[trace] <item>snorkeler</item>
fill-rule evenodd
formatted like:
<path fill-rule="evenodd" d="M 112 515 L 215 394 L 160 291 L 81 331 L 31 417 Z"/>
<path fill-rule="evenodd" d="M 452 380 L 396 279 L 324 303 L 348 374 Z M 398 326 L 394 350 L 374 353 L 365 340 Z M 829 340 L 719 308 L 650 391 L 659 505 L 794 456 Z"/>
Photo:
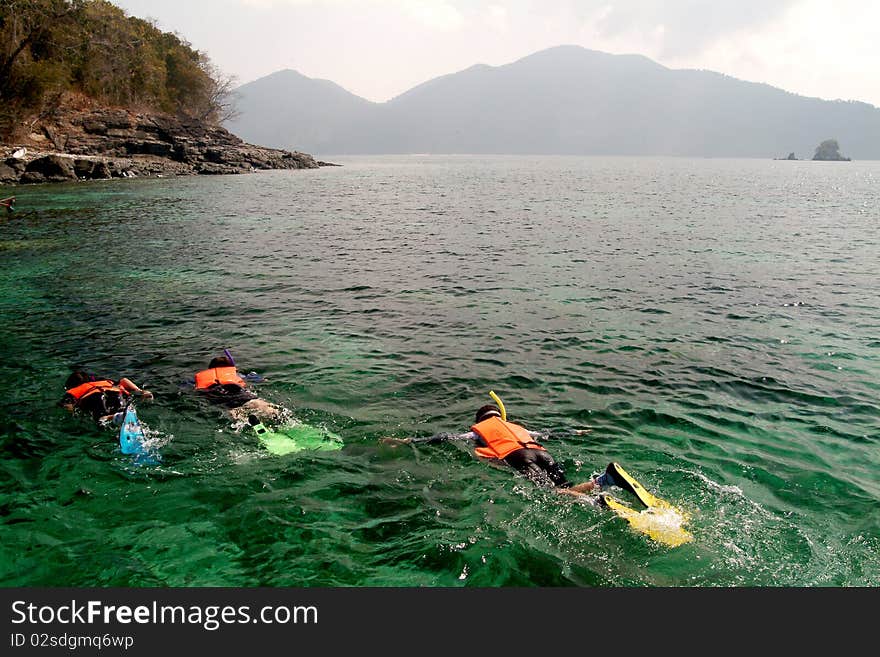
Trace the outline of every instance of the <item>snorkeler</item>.
<path fill-rule="evenodd" d="M 153 400 L 153 395 L 150 391 L 143 389 L 127 378 L 122 378 L 117 382 L 111 379 L 98 379 L 94 374 L 81 370 L 76 370 L 70 375 L 65 383 L 65 393 L 59 404 L 71 412 L 79 411 L 91 415 L 96 422 L 107 423 L 113 420 L 115 416 L 125 409 L 132 395 L 136 395 L 145 400 Z"/>
<path fill-rule="evenodd" d="M 614 477 L 615 463 L 609 464 L 604 473 L 585 482 L 574 484 L 568 480 L 563 468 L 537 440 L 542 437 L 541 433 L 528 431 L 525 427 L 506 420 L 498 406 L 490 404 L 479 408 L 469 432 L 459 434 L 443 433 L 428 437 L 396 438 L 384 438 L 380 441 L 387 444 L 425 443 L 433 444 L 450 440 L 468 440 L 475 444 L 475 454 L 481 458 L 506 464 L 540 486 L 554 489 L 561 494 L 576 495 L 585 495 L 598 488 L 609 486 L 622 486 L 626 483 Z"/>
<path fill-rule="evenodd" d="M 243 421 L 252 416 L 264 421 L 275 422 L 282 420 L 287 413 L 285 409 L 261 398 L 249 388 L 247 380 L 239 373 L 229 352 L 225 349 L 225 355 L 213 358 L 208 364 L 208 368 L 195 373 L 195 390 L 212 403 L 226 408 L 234 420 Z M 250 379 L 263 380 L 257 375 L 253 373 L 248 375 Z"/>

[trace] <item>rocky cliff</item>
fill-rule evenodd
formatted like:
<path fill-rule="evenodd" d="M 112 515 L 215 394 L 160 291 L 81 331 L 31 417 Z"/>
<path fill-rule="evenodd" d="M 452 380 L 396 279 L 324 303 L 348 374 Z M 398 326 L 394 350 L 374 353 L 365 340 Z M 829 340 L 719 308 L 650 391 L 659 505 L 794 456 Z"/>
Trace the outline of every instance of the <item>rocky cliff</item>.
<path fill-rule="evenodd" d="M 34 183 L 126 177 L 245 173 L 263 169 L 299 169 L 316 168 L 322 165 L 309 154 L 261 147 L 246 143 L 225 129 L 190 120 L 182 120 L 169 116 L 90 106 L 75 108 L 60 108 L 47 118 L 42 118 L 31 124 L 29 134 L 17 141 L 0 147 L 0 183 Z"/>

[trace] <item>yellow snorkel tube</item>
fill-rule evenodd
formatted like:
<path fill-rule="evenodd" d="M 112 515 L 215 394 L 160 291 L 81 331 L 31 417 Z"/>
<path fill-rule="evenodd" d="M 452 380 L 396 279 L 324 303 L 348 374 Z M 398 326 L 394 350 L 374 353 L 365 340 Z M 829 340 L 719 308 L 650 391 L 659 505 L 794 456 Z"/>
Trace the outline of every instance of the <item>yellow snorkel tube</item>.
<path fill-rule="evenodd" d="M 503 403 L 500 399 L 495 392 L 490 390 L 488 394 L 491 398 L 495 401 L 499 408 L 501 413 L 501 419 L 506 422 L 506 411 Z"/>

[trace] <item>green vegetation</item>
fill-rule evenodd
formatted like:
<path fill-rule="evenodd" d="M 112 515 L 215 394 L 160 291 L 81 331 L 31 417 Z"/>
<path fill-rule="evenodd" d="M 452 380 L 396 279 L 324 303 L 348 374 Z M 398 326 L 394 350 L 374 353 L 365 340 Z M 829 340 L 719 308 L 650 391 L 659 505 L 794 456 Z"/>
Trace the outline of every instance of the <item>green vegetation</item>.
<path fill-rule="evenodd" d="M 840 153 L 840 148 L 838 142 L 834 139 L 830 139 L 822 142 L 817 146 L 813 160 L 830 161 L 850 161 L 850 158 L 843 157 Z"/>
<path fill-rule="evenodd" d="M 214 123 L 227 119 L 232 113 L 230 104 L 232 80 L 221 75 L 205 56 L 176 35 L 162 32 L 149 22 L 126 15 L 123 10 L 104 0 L 3 0 L 0 5 L 0 137 L 13 135 L 29 117 L 38 117 L 54 109 L 65 92 L 81 93 L 99 103 L 139 110 L 164 112 Z"/>

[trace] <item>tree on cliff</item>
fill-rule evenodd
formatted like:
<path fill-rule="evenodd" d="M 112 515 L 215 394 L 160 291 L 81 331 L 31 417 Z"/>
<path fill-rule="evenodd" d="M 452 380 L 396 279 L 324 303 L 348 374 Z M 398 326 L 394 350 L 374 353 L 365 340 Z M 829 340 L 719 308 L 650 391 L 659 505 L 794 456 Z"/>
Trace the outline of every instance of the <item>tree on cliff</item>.
<path fill-rule="evenodd" d="M 843 157 L 840 153 L 840 148 L 838 142 L 834 139 L 830 139 L 822 142 L 817 146 L 813 160 L 832 161 L 848 161 L 851 159 Z"/>
<path fill-rule="evenodd" d="M 0 41 L 0 134 L 10 133 L 17 119 L 28 110 L 40 110 L 46 99 L 58 92 L 66 86 L 65 72 L 53 52 L 52 43 L 61 52 L 67 49 L 62 44 L 67 29 L 73 25 L 74 18 L 82 9 L 82 2 L 61 0 L 8 0 L 0 4 L 0 33 L 3 37 Z"/>
<path fill-rule="evenodd" d="M 0 115 L 0 136 L 9 136 L 21 127 L 22 120 L 51 112 L 63 91 L 80 92 L 101 103 L 135 109 L 164 112 L 214 123 L 227 119 L 232 111 L 232 80 L 222 75 L 205 56 L 177 35 L 163 32 L 149 22 L 126 15 L 124 11 L 105 0 L 1 0 L 0 5 Z"/>

